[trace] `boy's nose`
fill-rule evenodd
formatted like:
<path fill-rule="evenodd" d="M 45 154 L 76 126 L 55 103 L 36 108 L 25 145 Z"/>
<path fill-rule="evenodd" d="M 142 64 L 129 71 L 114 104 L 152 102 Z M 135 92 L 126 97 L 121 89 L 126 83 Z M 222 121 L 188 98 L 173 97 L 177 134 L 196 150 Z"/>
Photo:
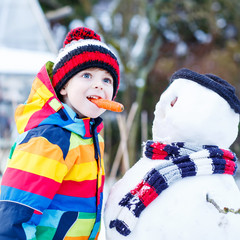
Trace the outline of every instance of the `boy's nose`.
<path fill-rule="evenodd" d="M 99 89 L 102 90 L 103 89 L 103 85 L 101 80 L 95 80 L 93 83 L 93 88 Z"/>

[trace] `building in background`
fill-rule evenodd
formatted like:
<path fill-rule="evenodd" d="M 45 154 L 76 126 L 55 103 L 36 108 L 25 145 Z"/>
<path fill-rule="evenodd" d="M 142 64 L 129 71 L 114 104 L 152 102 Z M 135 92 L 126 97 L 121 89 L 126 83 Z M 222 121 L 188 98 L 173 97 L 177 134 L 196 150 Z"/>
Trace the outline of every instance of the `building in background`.
<path fill-rule="evenodd" d="M 56 45 L 52 37 L 50 28 L 49 27 L 44 14 L 37 0 L 1 0 L 0 3 L 0 164 L 7 159 L 4 151 L 8 152 L 13 140 L 16 135 L 16 130 L 14 120 L 14 113 L 16 106 L 26 100 L 30 90 L 32 82 L 35 76 L 43 65 L 49 60 L 53 61 L 56 55 L 57 51 Z"/>

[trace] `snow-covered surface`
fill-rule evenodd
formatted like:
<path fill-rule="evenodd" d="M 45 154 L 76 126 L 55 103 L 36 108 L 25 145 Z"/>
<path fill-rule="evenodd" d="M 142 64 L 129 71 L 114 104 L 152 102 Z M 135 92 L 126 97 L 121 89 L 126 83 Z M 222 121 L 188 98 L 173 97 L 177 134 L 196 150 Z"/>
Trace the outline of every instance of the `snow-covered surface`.
<path fill-rule="evenodd" d="M 28 50 L 16 49 L 1 47 L 0 48 L 0 73 L 11 74 L 9 73 L 16 74 L 33 74 L 35 75 L 47 61 L 54 61 L 56 56 L 56 55 L 50 52 L 32 51 Z"/>
<path fill-rule="evenodd" d="M 156 165 L 161 164 L 161 161 L 153 161 L 143 157 L 124 175 L 124 177 L 113 186 L 106 204 L 105 213 L 106 240 L 144 240 L 148 239 L 181 240 L 210 240 L 214 239 L 223 240 L 238 240 L 240 236 L 240 214 L 231 212 L 225 213 L 220 212 L 226 207 L 235 211 L 240 210 L 240 192 L 232 176 L 228 175 L 220 175 L 200 176 L 190 177 L 180 180 L 169 187 L 142 212 L 132 233 L 126 237 L 121 235 L 114 229 L 109 228 L 110 221 L 116 219 L 119 207 L 118 203 L 129 190 L 133 189 L 142 179 L 147 172 Z M 222 148 L 228 149 L 235 140 L 238 132 L 239 115 L 234 112 L 230 107 L 227 102 L 214 92 L 191 81 L 180 79 L 174 81 L 162 95 L 159 102 L 156 106 L 155 117 L 153 125 L 153 140 L 161 141 L 165 143 L 180 141 L 192 142 L 199 145 L 206 144 L 210 144 L 217 145 Z M 177 96 L 177 100 L 172 108 L 171 103 Z M 212 200 L 207 201 L 207 197 Z"/>

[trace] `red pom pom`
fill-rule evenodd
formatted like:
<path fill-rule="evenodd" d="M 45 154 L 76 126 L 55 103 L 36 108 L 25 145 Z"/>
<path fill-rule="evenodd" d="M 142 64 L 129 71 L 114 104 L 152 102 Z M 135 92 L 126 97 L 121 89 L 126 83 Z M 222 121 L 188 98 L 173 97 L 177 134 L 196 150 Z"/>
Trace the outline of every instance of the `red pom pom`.
<path fill-rule="evenodd" d="M 67 35 L 64 42 L 64 47 L 71 42 L 71 41 L 76 40 L 76 41 L 82 39 L 93 39 L 101 41 L 101 39 L 99 35 L 92 30 L 84 27 L 77 27 L 79 28 L 72 29 Z"/>

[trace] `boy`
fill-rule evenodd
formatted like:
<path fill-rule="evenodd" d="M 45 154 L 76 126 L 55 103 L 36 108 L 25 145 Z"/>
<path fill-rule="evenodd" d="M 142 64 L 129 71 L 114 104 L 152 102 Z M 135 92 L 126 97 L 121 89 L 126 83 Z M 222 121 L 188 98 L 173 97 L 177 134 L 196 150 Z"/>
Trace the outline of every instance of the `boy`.
<path fill-rule="evenodd" d="M 104 181 L 103 150 L 103 140 L 99 134 L 103 126 L 100 116 L 105 110 L 99 108 L 91 102 L 91 98 L 114 99 L 117 93 L 120 79 L 118 62 L 116 57 L 95 32 L 86 28 L 76 28 L 69 32 L 65 40 L 63 49 L 61 49 L 55 63 L 48 62 L 37 75 L 27 102 L 17 108 L 15 116 L 18 131 L 20 135 L 11 150 L 8 165 L 3 177 L 1 185 L 0 212 L 0 240 L 19 239 L 72 239 L 97 239 L 100 225 L 102 202 L 102 193 Z"/>

